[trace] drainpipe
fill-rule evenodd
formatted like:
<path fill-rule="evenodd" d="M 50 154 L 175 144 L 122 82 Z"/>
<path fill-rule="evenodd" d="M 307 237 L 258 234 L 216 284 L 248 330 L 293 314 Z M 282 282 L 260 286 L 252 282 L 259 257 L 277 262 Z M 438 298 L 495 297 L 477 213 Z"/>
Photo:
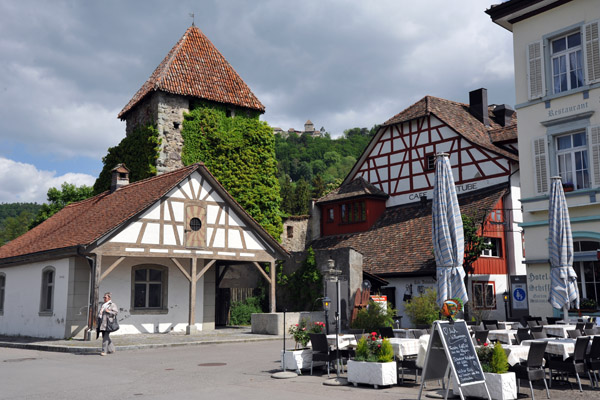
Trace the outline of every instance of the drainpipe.
<path fill-rule="evenodd" d="M 83 257 L 87 260 L 90 267 L 90 284 L 89 291 L 88 314 L 88 320 L 87 327 L 84 332 L 84 341 L 91 341 L 91 333 L 93 328 L 94 320 L 95 293 L 95 288 L 94 290 L 96 284 L 95 280 L 96 274 L 96 259 L 81 253 L 83 246 L 79 246 L 77 249 L 78 254 Z"/>

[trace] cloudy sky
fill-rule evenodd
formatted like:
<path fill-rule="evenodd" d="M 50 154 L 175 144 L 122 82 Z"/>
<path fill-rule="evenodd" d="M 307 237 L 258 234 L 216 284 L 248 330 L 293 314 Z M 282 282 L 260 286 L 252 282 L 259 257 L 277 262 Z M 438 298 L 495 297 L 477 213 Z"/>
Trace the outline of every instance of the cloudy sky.
<path fill-rule="evenodd" d="M 125 134 L 125 125 L 116 116 L 192 23 L 191 13 L 195 13 L 195 23 L 216 46 L 266 107 L 263 119 L 273 126 L 301 129 L 308 118 L 317 128 L 324 127 L 335 138 L 351 127 L 371 127 L 386 120 L 427 94 L 467 103 L 469 90 L 487 87 L 489 102 L 514 105 L 512 38 L 511 33 L 493 24 L 484 10 L 500 0 L 441 0 L 411 1 L 306 0 L 294 2 L 283 0 L 202 0 L 191 1 L 137 0 L 70 1 L 5 0 L 0 5 L 0 202 L 44 202 L 48 187 L 58 187 L 64 182 L 92 185 L 102 166 L 101 160 L 109 147 L 117 145 Z"/>

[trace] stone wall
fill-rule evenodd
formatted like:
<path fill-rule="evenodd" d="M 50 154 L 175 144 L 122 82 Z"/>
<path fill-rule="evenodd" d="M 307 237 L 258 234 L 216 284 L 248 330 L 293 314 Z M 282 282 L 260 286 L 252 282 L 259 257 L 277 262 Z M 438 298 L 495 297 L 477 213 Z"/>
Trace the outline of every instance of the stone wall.
<path fill-rule="evenodd" d="M 189 112 L 189 100 L 183 96 L 170 94 L 165 92 L 158 91 L 153 93 L 144 100 L 136 105 L 128 114 L 126 119 L 127 123 L 126 132 L 128 135 L 132 132 L 139 126 L 145 126 L 152 123 L 155 123 L 161 139 L 161 147 L 159 157 L 157 161 L 157 173 L 159 174 L 177 169 L 183 167 L 181 159 L 181 155 L 183 144 L 183 139 L 181 133 L 184 112 Z"/>
<path fill-rule="evenodd" d="M 283 231 L 281 237 L 281 244 L 288 252 L 295 252 L 304 251 L 311 235 L 310 231 L 310 223 L 309 225 L 310 217 L 308 216 L 295 216 L 284 219 L 283 224 Z"/>

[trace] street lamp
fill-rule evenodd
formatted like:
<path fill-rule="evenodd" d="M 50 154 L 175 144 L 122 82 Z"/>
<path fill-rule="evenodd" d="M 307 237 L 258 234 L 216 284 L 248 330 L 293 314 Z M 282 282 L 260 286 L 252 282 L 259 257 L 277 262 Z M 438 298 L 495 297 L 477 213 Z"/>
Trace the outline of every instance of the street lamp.
<path fill-rule="evenodd" d="M 508 310 L 509 294 L 506 290 L 503 294 L 503 298 L 505 306 L 505 310 L 506 320 L 508 320 Z"/>
<path fill-rule="evenodd" d="M 340 289 L 340 278 L 342 271 L 335 268 L 335 260 L 330 258 L 327 262 L 327 269 L 325 272 L 325 276 L 328 281 L 336 284 L 336 304 L 335 320 L 336 328 L 336 356 L 337 362 L 336 375 L 337 377 L 328 384 L 333 385 L 343 385 L 348 383 L 345 379 L 340 378 L 340 366 L 339 347 L 340 323 L 340 312 L 341 308 Z"/>
<path fill-rule="evenodd" d="M 328 313 L 329 312 L 331 305 L 331 299 L 328 297 L 326 296 L 322 299 L 322 303 L 325 314 L 326 330 L 326 334 L 329 334 Z"/>

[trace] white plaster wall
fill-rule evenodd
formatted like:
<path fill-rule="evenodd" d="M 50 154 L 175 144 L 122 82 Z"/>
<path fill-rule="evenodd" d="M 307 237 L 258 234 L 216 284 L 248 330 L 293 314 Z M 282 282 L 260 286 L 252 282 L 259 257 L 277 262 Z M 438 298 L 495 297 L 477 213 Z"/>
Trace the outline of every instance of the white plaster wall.
<path fill-rule="evenodd" d="M 522 229 L 519 225 L 523 220 L 523 214 L 521 210 L 521 206 L 520 199 L 521 195 L 520 182 L 520 171 L 516 170 L 511 177 L 510 182 L 510 192 L 505 198 L 504 207 L 509 211 L 504 215 L 507 219 L 506 230 L 507 228 L 506 237 L 508 254 L 512 256 L 507 258 L 508 266 L 510 275 L 522 275 L 526 273 L 526 268 L 524 263 Z"/>
<path fill-rule="evenodd" d="M 527 266 L 527 283 L 529 306 L 529 311 L 530 315 L 539 316 L 553 316 L 553 309 L 548 301 L 550 290 L 550 268 L 549 264 L 535 264 Z"/>
<path fill-rule="evenodd" d="M 118 318 L 121 329 L 113 334 L 162 333 L 171 331 L 178 332 L 185 332 L 189 317 L 189 282 L 179 269 L 169 262 L 168 265 L 162 264 L 159 259 L 138 259 L 124 261 L 101 282 L 99 288 L 100 297 L 106 292 L 111 292 L 113 301 L 119 306 Z M 135 314 L 130 313 L 131 303 L 131 291 L 132 267 L 142 264 L 164 265 L 168 268 L 168 312 L 164 314 L 155 313 L 145 314 Z M 195 324 L 199 331 L 203 329 L 203 312 L 204 276 L 197 281 L 196 296 L 196 307 Z M 179 259 L 184 267 L 189 267 L 189 261 Z M 198 260 L 198 271 L 203 267 L 202 260 Z M 110 265 L 108 260 L 102 264 Z M 102 299 L 99 299 L 101 305 Z"/>
<path fill-rule="evenodd" d="M 69 281 L 69 257 L 57 260 L 41 262 L 0 269 L 6 276 L 4 312 L 0 319 L 0 334 L 55 338 L 64 338 L 67 316 L 67 304 Z M 42 271 L 47 266 L 55 267 L 55 278 L 53 312 L 52 316 L 39 316 L 40 306 Z"/>

